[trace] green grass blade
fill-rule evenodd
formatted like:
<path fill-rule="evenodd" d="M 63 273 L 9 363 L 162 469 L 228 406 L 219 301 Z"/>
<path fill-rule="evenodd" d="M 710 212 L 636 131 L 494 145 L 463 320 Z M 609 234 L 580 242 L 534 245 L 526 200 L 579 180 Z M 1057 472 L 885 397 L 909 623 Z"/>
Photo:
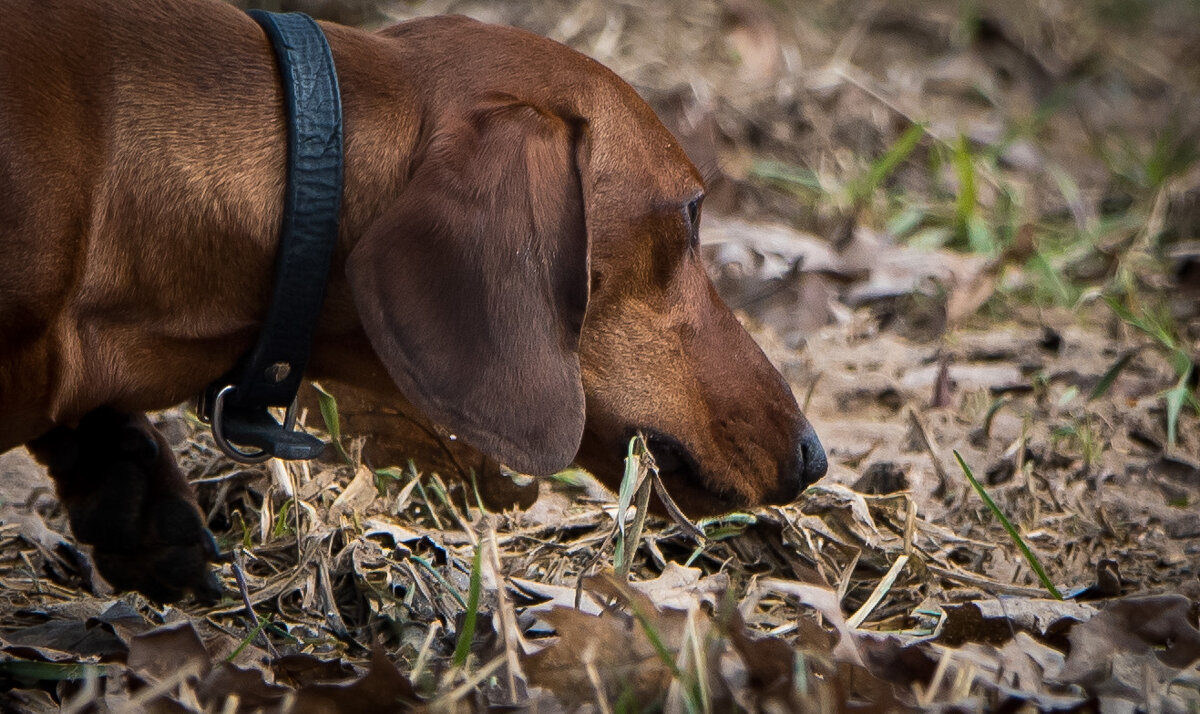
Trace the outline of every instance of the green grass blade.
<path fill-rule="evenodd" d="M 1190 364 L 1188 369 L 1184 370 L 1177 384 L 1165 393 L 1165 398 L 1167 410 L 1167 425 L 1168 445 L 1173 447 L 1177 444 L 1179 416 L 1185 403 L 1191 394 L 1191 390 L 1188 383 L 1193 368 Z"/>
<path fill-rule="evenodd" d="M 259 616 L 257 624 L 252 630 L 239 644 L 230 654 L 226 656 L 224 661 L 231 664 L 241 653 L 270 623 L 270 618 Z"/>
<path fill-rule="evenodd" d="M 888 220 L 886 226 L 886 231 L 897 238 L 903 239 L 922 225 L 928 215 L 928 211 L 924 207 L 910 206 L 902 212 Z"/>
<path fill-rule="evenodd" d="M 272 537 L 279 538 L 290 533 L 292 529 L 288 519 L 289 514 L 295 506 L 295 499 L 287 499 L 283 504 L 276 516 L 272 529 Z"/>
<path fill-rule="evenodd" d="M 994 400 L 986 413 L 982 427 L 984 435 L 990 435 L 991 428 L 995 417 L 1003 407 L 1012 402 L 1011 398 L 1007 397 L 1001 397 Z"/>
<path fill-rule="evenodd" d="M 394 467 L 386 467 L 373 470 L 373 475 L 374 483 L 377 493 L 381 497 L 385 495 L 389 484 L 394 482 L 398 483 L 403 480 L 403 472 Z"/>
<path fill-rule="evenodd" d="M 958 183 L 958 195 L 956 205 L 956 218 L 962 232 L 966 234 L 972 218 L 977 214 L 977 198 L 976 173 L 967 138 L 961 134 L 953 149 L 953 164 Z"/>
<path fill-rule="evenodd" d="M 1183 376 L 1185 383 L 1187 377 L 1193 368 L 1193 363 L 1191 357 L 1183 350 L 1176 348 L 1169 353 L 1168 359 L 1177 375 Z"/>
<path fill-rule="evenodd" d="M 1043 585 L 1056 600 L 1063 600 L 1062 595 L 1052 583 L 1037 557 L 1028 547 L 1014 526 L 1000 509 L 974 475 L 957 450 L 953 450 L 954 455 L 960 467 L 971 484 L 985 504 L 995 515 L 1019 549 L 1037 575 Z"/>
<path fill-rule="evenodd" d="M 640 436 L 635 436 L 630 439 L 624 464 L 624 472 L 618 495 L 617 527 L 619 536 L 623 537 L 625 533 L 625 516 L 631 504 L 640 470 L 641 462 L 640 456 L 635 452 Z"/>
<path fill-rule="evenodd" d="M 971 252 L 983 255 L 989 255 L 996 252 L 996 241 L 991 227 L 985 217 L 976 212 L 967 217 L 966 231 L 968 246 Z"/>
<path fill-rule="evenodd" d="M 614 566 L 617 571 L 621 570 L 620 564 L 625 563 L 627 546 L 626 529 L 627 513 L 632 501 L 640 468 L 640 458 L 634 451 L 639 437 L 635 436 L 630 439 L 624 466 L 624 472 L 618 495 L 618 507 L 616 515 L 616 532 L 614 542 Z"/>
<path fill-rule="evenodd" d="M 850 192 L 852 201 L 857 204 L 866 201 L 913 151 L 924 134 L 926 127 L 918 123 L 910 126 L 888 149 L 883 155 L 871 165 L 866 175 L 851 185 Z"/>
<path fill-rule="evenodd" d="M 647 615 L 634 602 L 630 602 L 630 608 L 635 619 L 642 628 L 660 661 L 668 668 L 673 678 L 682 684 L 685 709 L 690 714 L 699 714 L 701 709 L 697 700 L 693 684 L 675 662 L 675 657 L 656 628 Z"/>
<path fill-rule="evenodd" d="M 823 187 L 817 175 L 812 171 L 781 162 L 765 160 L 756 160 L 751 167 L 750 173 L 753 177 L 786 185 L 794 188 L 798 187 L 812 191 L 824 191 Z"/>
<path fill-rule="evenodd" d="M 1134 349 L 1128 351 L 1117 360 L 1104 374 L 1089 395 L 1088 401 L 1092 401 L 1101 397 L 1106 394 L 1124 369 L 1130 364 L 1132 360 L 1137 354 L 1139 350 Z"/>
<path fill-rule="evenodd" d="M 72 681 L 86 679 L 90 673 L 98 677 L 108 677 L 108 666 L 101 665 L 59 662 L 46 662 L 26 660 L 10 660 L 5 662 L 0 662 L 0 677 L 9 678 L 21 681 L 38 681 L 42 682 L 61 681 Z"/>
<path fill-rule="evenodd" d="M 479 488 L 477 475 L 475 469 L 471 468 L 468 473 L 472 493 L 475 499 L 476 505 L 480 512 L 486 516 L 489 512 L 483 501 Z"/>
<path fill-rule="evenodd" d="M 1114 297 L 1106 295 L 1102 298 L 1121 320 L 1151 337 L 1169 349 L 1176 349 L 1176 343 L 1169 331 L 1144 316 L 1137 316 L 1126 306 Z"/>
<path fill-rule="evenodd" d="M 460 607 L 467 608 L 468 602 L 464 600 L 453 584 L 452 584 L 441 575 L 430 561 L 420 556 L 410 555 L 409 559 L 416 563 L 420 566 L 434 578 L 444 590 L 448 594 L 453 598 Z"/>
<path fill-rule="evenodd" d="M 319 408 L 328 433 L 339 455 L 349 464 L 354 465 L 341 442 L 341 433 L 340 420 L 336 398 L 317 383 L 313 382 L 312 385 L 318 393 Z"/>
<path fill-rule="evenodd" d="M 454 666 L 460 668 L 465 666 L 475 634 L 481 589 L 482 572 L 482 554 L 483 548 L 482 544 L 476 547 L 472 564 L 467 603 L 462 630 L 459 632 L 456 646 L 452 661 Z"/>
<path fill-rule="evenodd" d="M 1027 268 L 1037 274 L 1040 278 L 1039 286 L 1057 305 L 1070 306 L 1077 300 L 1079 291 L 1067 283 L 1061 275 L 1059 269 L 1052 265 L 1043 253 L 1035 252 L 1027 261 Z"/>
<path fill-rule="evenodd" d="M 651 463 L 644 438 L 639 434 L 631 439 L 620 492 L 614 550 L 614 570 L 619 580 L 627 581 L 636 552 L 639 546 L 647 512 L 652 485 L 648 470 Z M 626 524 L 628 510 L 635 495 L 638 499 L 632 524 Z"/>

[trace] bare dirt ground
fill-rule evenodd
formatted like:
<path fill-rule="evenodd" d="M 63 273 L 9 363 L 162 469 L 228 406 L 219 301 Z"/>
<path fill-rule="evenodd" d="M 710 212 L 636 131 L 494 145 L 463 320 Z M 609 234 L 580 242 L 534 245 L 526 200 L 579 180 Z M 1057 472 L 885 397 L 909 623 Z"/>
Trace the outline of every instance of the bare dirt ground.
<path fill-rule="evenodd" d="M 3 711 L 374 711 L 503 709 L 523 711 L 1019 711 L 1192 712 L 1200 708 L 1200 409 L 1196 404 L 1200 331 L 1200 11 L 1190 2 L 962 3 L 699 1 L 655 4 L 425 1 L 395 4 L 295 1 L 283 6 L 367 26 L 439 11 L 526 27 L 574 46 L 614 68 L 648 98 L 706 173 L 709 189 L 702 234 L 716 284 L 791 383 L 831 455 L 830 475 L 794 504 L 691 525 L 649 519 L 642 534 L 616 531 L 628 513 L 583 474 L 567 473 L 538 485 L 542 496 L 525 512 L 486 513 L 456 478 L 413 463 L 379 471 L 339 460 L 244 469 L 221 457 L 185 407 L 157 415 L 196 486 L 223 548 L 237 555 L 221 572 L 229 597 L 217 606 L 156 607 L 136 595 L 115 595 L 91 573 L 40 470 L 20 451 L 0 456 L 0 705 Z M 351 433 L 340 435 L 352 457 L 362 446 Z M 624 577 L 625 542 L 638 544 Z M 954 452 L 981 484 L 973 488 Z"/>

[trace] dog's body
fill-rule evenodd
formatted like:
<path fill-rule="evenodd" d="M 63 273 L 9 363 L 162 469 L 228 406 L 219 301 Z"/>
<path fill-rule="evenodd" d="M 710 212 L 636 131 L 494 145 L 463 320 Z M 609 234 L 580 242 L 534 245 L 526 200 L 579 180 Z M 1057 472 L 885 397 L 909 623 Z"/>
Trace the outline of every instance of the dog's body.
<path fill-rule="evenodd" d="M 790 499 L 824 471 L 824 457 L 789 388 L 712 290 L 695 246 L 701 180 L 675 141 L 628 86 L 595 62 L 542 37 L 459 18 L 433 18 L 404 23 L 375 34 L 324 24 L 339 76 L 345 116 L 345 188 L 339 237 L 308 376 L 345 383 L 393 408 L 429 419 L 500 462 L 529 473 L 547 473 L 576 460 L 611 483 L 618 479 L 623 445 L 636 430 L 649 432 L 668 486 L 691 513 Z M 199 585 L 211 548 L 191 525 L 167 536 L 146 514 L 162 502 L 195 502 L 140 412 L 182 402 L 225 373 L 254 342 L 268 304 L 283 204 L 286 148 L 282 93 L 271 49 L 259 25 L 231 6 L 212 0 L 0 1 L 0 273 L 0 451 L 25 442 L 51 469 L 81 540 L 111 520 L 133 521 L 118 543 L 96 543 L 126 560 L 104 571 L 111 581 L 172 597 Z M 193 565 L 145 580 L 159 564 L 166 545 L 192 548 Z M 122 466 L 92 483 L 87 466 L 97 461 Z"/>

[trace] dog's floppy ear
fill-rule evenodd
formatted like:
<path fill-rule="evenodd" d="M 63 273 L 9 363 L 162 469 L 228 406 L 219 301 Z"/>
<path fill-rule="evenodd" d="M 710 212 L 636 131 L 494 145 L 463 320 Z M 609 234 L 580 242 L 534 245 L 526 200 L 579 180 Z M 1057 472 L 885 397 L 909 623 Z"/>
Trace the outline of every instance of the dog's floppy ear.
<path fill-rule="evenodd" d="M 577 346 L 588 298 L 588 248 L 572 125 L 527 104 L 500 99 L 478 108 L 451 124 L 435 126 L 409 183 L 383 217 L 365 233 L 348 258 L 347 273 L 362 324 L 376 352 L 401 392 L 431 419 L 509 467 L 525 473 L 545 475 L 568 465 L 577 451 L 584 425 L 584 401 Z"/>

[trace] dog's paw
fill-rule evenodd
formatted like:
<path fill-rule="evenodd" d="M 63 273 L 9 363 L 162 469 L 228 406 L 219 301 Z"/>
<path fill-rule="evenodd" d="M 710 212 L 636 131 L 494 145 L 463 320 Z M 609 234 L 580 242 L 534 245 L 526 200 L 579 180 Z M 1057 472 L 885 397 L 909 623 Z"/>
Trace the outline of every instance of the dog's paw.
<path fill-rule="evenodd" d="M 201 603 L 211 603 L 220 599 L 222 591 L 219 582 L 209 565 L 219 559 L 218 549 L 211 533 L 203 525 L 196 507 L 188 501 L 170 496 L 141 502 L 141 509 L 126 512 L 90 507 L 85 503 L 69 511 L 72 527 L 81 541 L 92 544 L 96 569 L 117 590 L 137 590 L 152 600 L 165 603 L 181 600 L 190 592 Z"/>
<path fill-rule="evenodd" d="M 215 602 L 221 595 L 221 586 L 209 565 L 220 558 L 213 536 L 204 525 L 193 494 L 164 441 L 142 415 L 128 415 L 101 408 L 86 415 L 76 428 L 60 427 L 29 444 L 34 455 L 49 467 L 77 540 L 93 546 L 95 563 L 100 575 L 118 590 L 136 590 L 158 602 L 176 602 L 191 593 L 202 602 Z"/>

